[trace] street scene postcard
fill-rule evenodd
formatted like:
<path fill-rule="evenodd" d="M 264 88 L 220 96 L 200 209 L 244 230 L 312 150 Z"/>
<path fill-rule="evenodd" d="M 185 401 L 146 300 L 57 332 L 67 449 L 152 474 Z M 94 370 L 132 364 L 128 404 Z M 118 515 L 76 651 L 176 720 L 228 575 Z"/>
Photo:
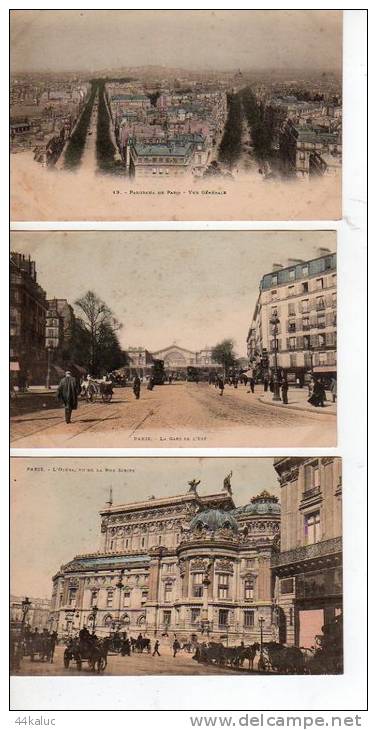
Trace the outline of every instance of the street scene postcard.
<path fill-rule="evenodd" d="M 334 675 L 343 673 L 342 502 L 342 462 L 337 456 L 284 457 L 272 458 L 14 458 L 11 465 L 12 557 L 10 620 L 12 690 L 18 703 L 23 698 L 16 677 L 40 676 L 72 678 L 117 675 L 244 675 L 246 680 L 253 675 Z M 67 685 L 59 694 L 67 702 Z"/>
<path fill-rule="evenodd" d="M 12 219 L 16 221 L 71 220 L 103 221 L 186 220 L 333 220 L 341 217 L 342 129 L 342 11 L 327 10 L 12 10 L 10 16 L 11 56 L 10 130 Z"/>
<path fill-rule="evenodd" d="M 84 448 L 139 447 L 329 447 L 337 444 L 337 275 L 336 232 L 330 231 L 57 231 L 13 232 L 11 236 L 10 305 L 11 445 L 17 448 L 44 447 Z"/>

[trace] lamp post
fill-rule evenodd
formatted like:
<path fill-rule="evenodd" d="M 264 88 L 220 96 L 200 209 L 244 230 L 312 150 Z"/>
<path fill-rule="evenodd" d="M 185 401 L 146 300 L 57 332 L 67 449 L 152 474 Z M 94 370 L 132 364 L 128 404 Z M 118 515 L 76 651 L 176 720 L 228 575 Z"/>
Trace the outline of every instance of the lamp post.
<path fill-rule="evenodd" d="M 21 604 L 22 610 L 22 617 L 21 632 L 22 636 L 24 633 L 26 618 L 32 604 L 28 597 L 26 596 L 24 600 L 23 600 Z"/>
<path fill-rule="evenodd" d="M 121 618 L 120 620 L 121 610 L 122 594 L 124 569 L 121 569 L 119 576 L 118 582 L 116 583 L 116 587 L 119 591 L 118 608 L 118 631 L 121 624 Z"/>
<path fill-rule="evenodd" d="M 265 620 L 264 617 L 260 616 L 259 618 L 260 632 L 260 655 L 258 663 L 258 669 L 264 672 L 266 667 L 263 652 L 263 625 Z"/>
<path fill-rule="evenodd" d="M 275 312 L 270 319 L 270 323 L 273 328 L 273 339 L 274 361 L 274 391 L 272 400 L 277 401 L 281 401 L 280 392 L 280 388 L 278 380 L 278 372 L 277 349 L 277 343 L 278 325 L 280 324 L 280 320 Z"/>
<path fill-rule="evenodd" d="M 98 612 L 98 608 L 97 606 L 93 606 L 92 611 L 92 635 L 96 634 L 95 633 L 96 617 Z"/>

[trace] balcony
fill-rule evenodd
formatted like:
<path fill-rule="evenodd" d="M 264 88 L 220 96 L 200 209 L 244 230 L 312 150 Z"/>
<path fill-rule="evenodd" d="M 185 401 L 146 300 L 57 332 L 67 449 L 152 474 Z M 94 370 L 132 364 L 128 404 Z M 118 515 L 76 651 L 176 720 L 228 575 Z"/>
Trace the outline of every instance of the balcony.
<path fill-rule="evenodd" d="M 310 500 L 313 498 L 321 495 L 321 489 L 319 485 L 318 485 L 304 491 L 302 495 L 302 501 Z"/>
<path fill-rule="evenodd" d="M 342 552 L 342 537 L 338 537 L 327 540 L 318 542 L 311 545 L 301 546 L 291 550 L 282 552 L 277 556 L 272 558 L 272 564 L 276 567 L 280 567 L 287 566 L 293 563 L 297 563 L 309 560 L 337 554 Z"/>

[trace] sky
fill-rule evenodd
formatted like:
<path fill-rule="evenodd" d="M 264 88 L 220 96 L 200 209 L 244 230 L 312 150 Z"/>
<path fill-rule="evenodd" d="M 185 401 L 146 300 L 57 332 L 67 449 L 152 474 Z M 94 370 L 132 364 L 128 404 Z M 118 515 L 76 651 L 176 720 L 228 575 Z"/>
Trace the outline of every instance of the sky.
<path fill-rule="evenodd" d="M 112 485 L 114 505 L 146 499 L 153 494 L 156 498 L 184 494 L 189 490 L 188 481 L 194 478 L 202 480 L 197 489 L 199 495 L 222 492 L 224 478 L 232 471 L 231 485 L 236 506 L 247 503 L 251 498 L 265 489 L 280 497 L 280 489 L 272 458 L 203 458 L 198 457 L 110 458 L 17 458 L 11 460 L 11 593 L 18 596 L 51 597 L 51 577 L 61 566 L 78 554 L 99 550 L 101 537 L 99 511 L 104 508 Z"/>
<path fill-rule="evenodd" d="M 274 263 L 288 265 L 288 258 L 310 259 L 320 255 L 319 247 L 336 248 L 336 233 L 326 231 L 168 231 L 12 232 L 11 249 L 29 255 L 36 261 L 38 282 L 47 293 L 48 298 L 66 298 L 72 304 L 90 288 L 107 303 L 123 326 L 119 333 L 122 347 L 141 346 L 152 352 L 175 344 L 196 352 L 208 346 L 213 346 L 225 338 L 234 339 L 238 356 L 246 355 L 246 339 L 258 294 L 261 277 L 271 271 Z"/>
<path fill-rule="evenodd" d="M 191 70 L 237 70 L 300 69 L 304 71 L 331 70 L 341 71 L 341 56 L 342 12 L 332 10 L 302 10 L 295 10 L 98 10 L 11 10 L 11 64 L 13 72 L 28 71 L 91 71 L 135 66 L 158 65 Z"/>

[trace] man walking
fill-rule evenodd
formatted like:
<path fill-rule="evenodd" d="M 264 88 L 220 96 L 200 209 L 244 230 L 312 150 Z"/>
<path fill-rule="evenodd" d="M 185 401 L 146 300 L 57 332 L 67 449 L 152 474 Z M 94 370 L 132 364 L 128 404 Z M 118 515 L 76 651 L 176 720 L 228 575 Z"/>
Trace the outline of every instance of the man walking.
<path fill-rule="evenodd" d="M 175 658 L 177 653 L 180 649 L 180 644 L 178 640 L 176 638 L 173 643 L 173 658 Z"/>
<path fill-rule="evenodd" d="M 159 642 L 157 639 L 154 646 L 154 650 L 152 656 L 155 656 L 157 654 L 159 656 L 161 656 L 159 652 Z"/>
<path fill-rule="evenodd" d="M 133 387 L 133 391 L 136 399 L 140 399 L 140 395 L 141 383 L 140 377 L 136 374 L 134 380 Z"/>
<path fill-rule="evenodd" d="M 220 375 L 218 378 L 218 386 L 220 393 L 221 396 L 223 396 L 224 386 L 224 381 L 222 377 Z"/>
<path fill-rule="evenodd" d="M 282 396 L 283 404 L 288 404 L 288 391 L 289 385 L 288 387 L 288 382 L 285 378 L 282 382 L 281 387 L 281 392 Z"/>
<path fill-rule="evenodd" d="M 249 379 L 250 390 L 247 392 L 254 394 L 255 384 L 255 380 L 253 376 L 252 375 Z"/>
<path fill-rule="evenodd" d="M 75 378 L 72 376 L 70 371 L 66 371 L 65 375 L 61 380 L 58 387 L 57 396 L 58 400 L 64 404 L 65 412 L 65 421 L 67 424 L 71 423 L 71 419 L 72 411 L 77 409 L 78 401 L 78 387 Z"/>

